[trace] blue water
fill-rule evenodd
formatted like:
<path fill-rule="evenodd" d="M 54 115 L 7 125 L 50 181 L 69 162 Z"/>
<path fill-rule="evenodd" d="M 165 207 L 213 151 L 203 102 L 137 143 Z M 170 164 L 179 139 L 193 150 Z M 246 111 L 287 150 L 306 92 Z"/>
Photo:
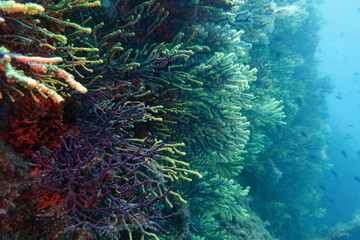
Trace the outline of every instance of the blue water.
<path fill-rule="evenodd" d="M 360 33 L 360 2 L 355 0 L 348 0 L 344 1 L 334 0 L 327 0 L 322 3 L 323 26 L 320 35 L 321 39 L 318 50 L 318 56 L 321 61 L 320 68 L 321 72 L 331 77 L 333 81 L 334 90 L 332 94 L 327 97 L 329 116 L 328 122 L 332 129 L 332 134 L 329 142 L 328 155 L 332 164 L 334 164 L 333 170 L 337 173 L 337 176 L 329 171 L 323 180 L 320 184 L 326 187 L 323 203 L 327 210 L 327 215 L 324 221 L 329 224 L 333 225 L 339 222 L 346 222 L 350 220 L 355 209 L 360 209 L 360 183 L 355 180 L 353 176 L 360 176 L 360 157 L 356 154 L 360 149 Z M 344 155 L 341 151 L 346 152 L 346 158 Z"/>

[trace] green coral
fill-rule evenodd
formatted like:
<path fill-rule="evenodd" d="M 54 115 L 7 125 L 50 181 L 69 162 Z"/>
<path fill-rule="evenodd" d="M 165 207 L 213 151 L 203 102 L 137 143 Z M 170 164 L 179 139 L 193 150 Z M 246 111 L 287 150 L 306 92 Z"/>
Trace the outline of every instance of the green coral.
<path fill-rule="evenodd" d="M 284 106 L 283 105 L 283 101 L 281 100 L 277 100 L 274 98 L 270 98 L 262 102 L 258 101 L 254 104 L 254 110 L 256 114 L 255 120 L 254 124 L 256 124 L 269 127 L 269 126 L 282 125 L 286 125 L 286 121 L 282 121 L 286 118 L 286 116 L 283 110 Z"/>
<path fill-rule="evenodd" d="M 216 175 L 212 177 L 209 173 L 204 173 L 204 181 L 195 179 L 190 183 L 185 186 L 184 193 L 190 205 L 190 210 L 192 215 L 191 222 L 191 226 L 193 234 L 206 234 L 206 239 L 219 239 L 220 235 L 222 235 L 221 239 L 227 236 L 230 237 L 231 233 L 227 230 L 221 228 L 229 222 L 235 223 L 236 222 L 240 223 L 249 217 L 244 200 L 244 196 L 248 195 L 250 187 L 244 189 L 237 183 L 233 180 Z"/>
<path fill-rule="evenodd" d="M 252 89 L 256 98 L 252 109 L 245 114 L 250 122 L 253 131 L 246 147 L 247 152 L 242 173 L 244 181 L 251 186 L 254 194 L 254 203 L 262 217 L 270 222 L 275 235 L 283 239 L 312 239 L 316 231 L 312 221 L 324 215 L 325 211 L 320 206 L 321 192 L 312 186 L 328 167 L 326 152 L 327 145 L 326 140 L 329 135 L 329 129 L 324 120 L 326 106 L 325 96 L 330 90 L 329 79 L 322 79 L 316 70 L 317 62 L 314 56 L 317 41 L 318 19 L 313 3 L 302 1 L 276 1 L 277 4 L 266 1 L 257 1 L 245 4 L 254 10 L 254 18 L 258 17 L 265 22 L 267 18 L 270 22 L 262 28 L 248 29 L 243 37 L 253 43 L 253 47 L 249 53 L 252 57 L 250 64 L 259 69 L 258 81 L 253 84 Z M 262 2 L 268 4 L 263 10 L 267 8 L 272 12 L 261 12 L 258 4 Z M 268 41 L 262 43 L 258 37 L 261 33 L 266 35 Z M 289 9 L 297 9 L 290 14 L 284 14 Z M 250 38 L 252 33 L 256 35 L 254 39 Z M 285 229 L 297 229 L 289 232 Z"/>
<path fill-rule="evenodd" d="M 239 161 L 242 150 L 248 140 L 250 132 L 247 128 L 249 124 L 241 112 L 242 107 L 251 108 L 250 102 L 252 95 L 244 92 L 249 89 L 249 82 L 255 80 L 256 69 L 252 69 L 248 66 L 241 65 L 236 63 L 236 57 L 234 53 L 227 54 L 221 53 L 216 53 L 213 57 L 204 64 L 199 65 L 193 73 L 203 84 L 204 92 L 199 92 L 199 99 L 192 99 L 200 104 L 194 105 L 190 112 L 198 118 L 194 125 L 195 129 L 193 134 L 197 135 L 201 144 L 194 147 L 195 154 L 198 162 L 206 161 L 210 163 L 220 161 L 220 162 Z"/>

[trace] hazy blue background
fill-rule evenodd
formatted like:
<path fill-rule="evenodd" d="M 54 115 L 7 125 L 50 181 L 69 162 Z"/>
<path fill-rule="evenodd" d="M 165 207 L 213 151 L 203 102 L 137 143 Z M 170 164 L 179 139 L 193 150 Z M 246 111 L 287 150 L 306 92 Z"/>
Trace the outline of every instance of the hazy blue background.
<path fill-rule="evenodd" d="M 360 157 L 357 153 L 360 149 L 360 39 L 360 0 L 323 0 L 321 6 L 322 6 L 323 24 L 320 34 L 320 43 L 317 54 L 321 62 L 320 71 L 333 79 L 334 90 L 333 94 L 328 97 L 329 116 L 329 123 L 332 129 L 332 135 L 329 144 L 328 154 L 334 164 L 333 170 L 337 173 L 337 177 L 329 171 L 326 175 L 324 180 L 319 183 L 326 188 L 323 202 L 328 211 L 325 222 L 333 224 L 350 220 L 355 209 L 360 209 L 360 182 L 355 181 L 354 176 L 360 176 Z M 347 153 L 345 158 L 341 152 L 343 149 Z"/>

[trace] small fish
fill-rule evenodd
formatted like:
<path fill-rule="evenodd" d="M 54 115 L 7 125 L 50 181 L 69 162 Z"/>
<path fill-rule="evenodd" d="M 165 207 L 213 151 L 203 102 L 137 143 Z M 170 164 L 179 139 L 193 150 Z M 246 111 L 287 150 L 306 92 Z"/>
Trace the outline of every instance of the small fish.
<path fill-rule="evenodd" d="M 339 96 L 336 96 L 337 99 L 342 100 L 343 98 L 342 97 L 338 95 Z"/>
<path fill-rule="evenodd" d="M 360 74 L 357 72 L 355 72 L 354 75 L 357 76 Z"/>
<path fill-rule="evenodd" d="M 323 185 L 319 185 L 320 189 L 324 191 L 326 191 L 326 189 Z M 360 179 L 360 178 L 359 177 L 359 179 Z"/>
<path fill-rule="evenodd" d="M 345 150 L 341 150 L 341 154 L 346 158 L 347 156 L 347 152 Z"/>
<path fill-rule="evenodd" d="M 330 202 L 332 203 L 336 203 L 334 202 L 336 201 L 331 198 L 327 196 L 324 197 Z"/>
<path fill-rule="evenodd" d="M 358 158 L 360 158 L 360 150 L 358 150 L 357 153 Z"/>
<path fill-rule="evenodd" d="M 353 138 L 348 132 L 345 136 L 346 136 L 346 138 L 350 139 L 354 139 Z"/>
<path fill-rule="evenodd" d="M 304 131 L 300 131 L 300 133 L 303 137 L 307 137 L 307 135 Z"/>
<path fill-rule="evenodd" d="M 331 168 L 331 173 L 336 177 L 338 177 L 338 175 L 336 171 L 332 169 Z"/>
<path fill-rule="evenodd" d="M 354 179 L 359 182 L 360 182 L 360 177 L 359 176 L 355 176 Z"/>
<path fill-rule="evenodd" d="M 354 126 L 352 124 L 348 124 L 348 128 L 349 127 L 353 128 Z"/>

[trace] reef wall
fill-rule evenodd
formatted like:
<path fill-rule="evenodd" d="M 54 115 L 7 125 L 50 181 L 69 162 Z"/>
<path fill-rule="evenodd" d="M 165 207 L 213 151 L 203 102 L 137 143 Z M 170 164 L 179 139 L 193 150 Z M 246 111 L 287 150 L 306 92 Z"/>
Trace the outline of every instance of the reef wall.
<path fill-rule="evenodd" d="M 321 193 L 311 185 L 327 166 L 325 151 L 328 129 L 324 122 L 326 92 L 330 91 L 329 81 L 318 77 L 314 55 L 319 21 L 312 1 L 266 1 L 214 0 L 196 1 L 154 0 L 144 1 L 136 0 L 102 1 L 74 0 L 47 1 L 40 0 L 25 3 L 21 1 L 0 1 L 0 117 L 1 125 L 0 166 L 0 207 L 1 237 L 5 239 L 282 239 L 306 239 L 312 235 L 311 218 L 323 216 L 324 212 L 318 205 Z"/>

